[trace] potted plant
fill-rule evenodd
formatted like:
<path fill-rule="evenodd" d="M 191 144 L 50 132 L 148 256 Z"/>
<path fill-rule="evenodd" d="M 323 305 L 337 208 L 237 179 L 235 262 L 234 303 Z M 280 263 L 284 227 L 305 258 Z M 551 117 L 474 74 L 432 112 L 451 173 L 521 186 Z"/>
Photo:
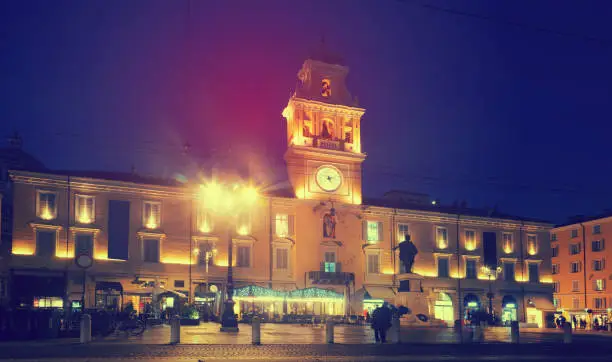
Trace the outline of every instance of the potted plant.
<path fill-rule="evenodd" d="M 200 324 L 199 313 L 199 311 L 193 306 L 186 306 L 182 309 L 181 313 L 181 317 L 180 324 L 183 325 L 187 325 L 196 326 Z"/>

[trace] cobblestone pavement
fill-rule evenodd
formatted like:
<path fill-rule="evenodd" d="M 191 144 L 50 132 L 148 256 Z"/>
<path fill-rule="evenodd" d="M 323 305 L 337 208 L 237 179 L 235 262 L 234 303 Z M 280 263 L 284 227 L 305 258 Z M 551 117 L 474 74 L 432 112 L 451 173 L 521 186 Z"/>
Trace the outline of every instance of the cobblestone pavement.
<path fill-rule="evenodd" d="M 273 324 L 261 324 L 261 344 L 325 344 L 325 329 L 321 327 Z M 182 326 L 181 331 L 181 344 L 250 344 L 252 340 L 251 325 L 241 324 L 239 333 L 219 333 L 219 324 L 211 323 L 204 323 L 199 326 Z M 401 341 L 405 343 L 460 343 L 459 334 L 452 328 L 417 328 L 401 327 Z M 374 343 L 373 330 L 367 326 L 359 326 L 337 325 L 334 330 L 334 339 L 336 343 L 345 344 L 365 344 Z M 125 342 L 149 344 L 169 344 L 170 330 L 169 326 L 160 326 L 146 330 L 142 337 L 126 337 L 122 335 L 104 338 L 103 342 Z M 528 329 L 522 331 L 520 337 L 521 343 L 540 343 L 544 342 L 561 343 L 563 338 L 561 330 L 539 329 Z M 510 343 L 509 328 L 501 327 L 484 329 L 484 342 L 491 342 Z M 574 340 L 580 341 L 586 338 L 590 340 L 612 338 L 612 333 L 602 332 L 579 332 L 574 334 Z M 464 341 L 473 340 L 473 329 L 465 329 L 463 335 Z"/>
<path fill-rule="evenodd" d="M 491 328 L 485 330 L 483 344 L 464 343 L 460 345 L 458 335 L 453 329 L 441 328 L 402 328 L 402 345 L 374 345 L 371 328 L 363 326 L 336 326 L 335 345 L 324 345 L 324 329 L 310 326 L 263 324 L 262 329 L 262 346 L 251 346 L 251 325 L 241 325 L 240 333 L 220 333 L 218 324 L 211 323 L 196 327 L 183 327 L 181 331 L 181 345 L 173 346 L 168 345 L 170 328 L 166 326 L 150 328 L 140 337 L 117 336 L 99 339 L 88 345 L 80 345 L 76 339 L 62 339 L 0 343 L 0 359 L 30 359 L 51 358 L 55 361 L 92 361 L 104 357 L 106 361 L 139 359 L 202 361 L 227 360 L 310 361 L 365 361 L 396 360 L 418 361 L 423 360 L 516 360 L 518 356 L 538 360 L 553 359 L 557 361 L 572 359 L 593 361 L 612 360 L 612 333 L 602 332 L 578 332 L 573 335 L 573 345 L 563 345 L 562 340 L 563 335 L 557 330 L 521 330 L 520 345 L 510 345 L 508 328 Z M 471 339 L 470 331 L 465 331 L 464 338 Z"/>

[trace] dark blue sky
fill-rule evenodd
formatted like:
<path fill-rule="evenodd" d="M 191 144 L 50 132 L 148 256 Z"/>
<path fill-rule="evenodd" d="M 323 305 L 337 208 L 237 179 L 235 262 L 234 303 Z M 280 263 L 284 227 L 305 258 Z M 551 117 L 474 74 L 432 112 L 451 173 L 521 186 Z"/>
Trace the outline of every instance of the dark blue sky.
<path fill-rule="evenodd" d="M 212 151 L 247 145 L 261 164 L 281 165 L 286 141 L 281 113 L 294 86 L 299 67 L 323 33 L 329 45 L 344 57 L 350 67 L 349 88 L 367 110 L 362 123 L 362 139 L 368 156 L 364 168 L 364 192 L 374 197 L 391 188 L 429 193 L 446 203 L 465 198 L 471 206 L 499 206 L 502 211 L 560 222 L 571 214 L 592 214 L 612 206 L 610 132 L 612 89 L 612 1 L 391 1 L 278 1 L 193 1 L 189 17 L 187 1 L 5 1 L 0 4 L 0 125 L 4 137 L 17 129 L 24 137 L 25 148 L 54 169 L 98 169 L 128 171 L 133 163 L 140 172 L 166 177 L 188 165 L 180 147 L 185 141 L 192 145 L 190 161 L 208 158 Z M 491 21 L 426 8 L 419 2 L 500 19 Z M 543 28 L 569 34 L 563 35 L 535 29 Z"/>

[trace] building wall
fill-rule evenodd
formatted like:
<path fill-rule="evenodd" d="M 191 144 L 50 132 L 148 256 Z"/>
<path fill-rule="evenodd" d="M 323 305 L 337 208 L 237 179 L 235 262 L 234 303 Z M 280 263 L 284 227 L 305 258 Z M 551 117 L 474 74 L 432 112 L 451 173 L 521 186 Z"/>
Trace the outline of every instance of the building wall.
<path fill-rule="evenodd" d="M 612 298 L 610 272 L 612 257 L 612 247 L 605 242 L 612 237 L 612 218 L 608 217 L 581 223 L 572 224 L 550 230 L 551 234 L 557 241 L 551 241 L 552 247 L 558 247 L 558 256 L 552 258 L 552 263 L 558 265 L 559 273 L 552 276 L 554 282 L 559 284 L 558 290 L 554 293 L 554 297 L 558 302 L 560 308 L 571 313 L 583 313 L 587 308 L 602 313 L 607 312 L 606 309 L 612 307 Z M 594 251 L 592 242 L 596 240 L 602 240 L 605 247 L 600 251 Z M 580 244 L 580 252 L 574 256 L 569 253 L 571 244 Z M 604 290 L 597 291 L 594 284 L 597 279 L 605 280 Z M 593 298 L 605 298 L 605 306 L 597 309 Z M 602 270 L 598 271 L 594 270 L 593 265 L 594 260 L 602 260 Z M 580 270 L 574 273 L 570 270 L 572 261 L 580 264 Z M 595 233 L 594 226 L 599 226 L 601 232 Z M 573 288 L 575 280 L 578 288 Z M 572 230 L 577 234 L 572 237 Z M 577 300 L 577 306 L 573 300 Z"/>
<path fill-rule="evenodd" d="M 482 307 L 486 306 L 486 293 L 490 285 L 495 294 L 495 309 L 499 311 L 504 294 L 514 294 L 521 306 L 525 295 L 551 295 L 550 250 L 547 225 L 486 218 L 459 216 L 459 252 L 457 252 L 457 215 L 359 205 L 324 202 L 311 200 L 261 197 L 253 206 L 250 235 L 234 237 L 234 264 L 236 259 L 236 246 L 245 243 L 252 246 L 252 264 L 250 268 L 234 267 L 236 285 L 258 284 L 280 289 L 291 289 L 317 286 L 343 292 L 345 285 L 318 284 L 308 276 L 310 271 L 319 271 L 325 250 L 334 250 L 342 272 L 353 273 L 355 282 L 351 287 L 352 292 L 374 286 L 397 287 L 396 274 L 400 272 L 398 254 L 392 250 L 404 237 L 398 234 L 398 224 L 407 224 L 418 251 L 413 272 L 424 276 L 423 291 L 433 307 L 438 292 L 447 292 L 454 298 L 455 318 L 459 315 L 457 304 L 469 292 L 481 298 Z M 214 229 L 208 234 L 199 233 L 195 222 L 198 203 L 196 193 L 188 188 L 174 188 L 150 185 L 142 185 L 103 180 L 72 178 L 70 182 L 71 202 L 71 218 L 68 224 L 67 179 L 51 175 L 14 172 L 13 176 L 16 202 L 15 212 L 12 268 L 16 270 L 47 268 L 67 272 L 69 277 L 68 293 L 70 298 L 78 300 L 82 285 L 76 281 L 82 272 L 74 263 L 74 235 L 82 233 L 95 233 L 94 264 L 88 271 L 88 299 L 93 303 L 93 281 L 120 281 L 128 292 L 136 287 L 130 282 L 136 278 L 164 280 L 171 289 L 177 279 L 185 282 L 184 291 L 189 288 L 190 240 L 207 240 L 215 245 L 217 252 L 207 278 L 204 265 L 198 265 L 195 255 L 192 260 L 191 276 L 194 284 L 210 281 L 224 283 L 227 271 L 228 221 L 222 216 L 214 216 Z M 496 281 L 492 283 L 482 274 L 475 280 L 465 280 L 465 257 L 476 258 L 479 271 L 483 259 L 482 236 L 483 231 L 494 231 L 497 236 L 498 258 L 516 258 L 516 282 Z M 127 261 L 108 259 L 108 200 L 130 201 L 130 220 L 129 257 Z M 47 227 L 58 232 L 56 258 L 35 257 L 35 229 Z M 38 219 L 36 215 L 36 190 L 53 190 L 57 192 L 57 219 L 48 221 Z M 95 221 L 85 226 L 75 222 L 74 197 L 77 193 L 95 196 Z M 161 201 L 161 224 L 158 230 L 145 230 L 143 223 L 143 201 Z M 162 240 L 159 264 L 143 262 L 142 247 L 143 231 L 147 236 L 158 235 Z M 275 216 L 279 213 L 291 215 L 294 221 L 294 234 L 280 237 L 275 234 Z M 527 260 L 537 260 L 540 264 L 540 283 L 527 283 L 520 270 Z M 277 271 L 273 263 L 276 245 L 290 248 L 289 271 Z M 333 207 L 336 211 L 336 239 L 323 238 L 323 217 Z M 366 242 L 362 228 L 366 221 L 379 222 L 382 227 L 381 240 Z M 438 276 L 437 259 L 445 256 L 450 258 L 450 277 L 445 279 Z M 379 254 L 379 274 L 367 273 L 366 262 L 369 253 Z M 501 236 L 504 231 L 514 234 L 514 248 L 508 255 L 502 250 Z M 538 246 L 537 255 L 527 255 L 526 234 L 537 234 Z M 446 227 L 448 234 L 448 246 L 442 249 L 436 242 L 436 227 Z M 475 250 L 465 250 L 465 233 L 468 229 L 474 231 L 476 237 Z M 457 281 L 462 283 L 460 297 L 457 293 Z M 66 253 L 66 231 L 69 227 L 69 234 Z M 191 248 L 191 256 L 198 245 L 194 243 Z"/>

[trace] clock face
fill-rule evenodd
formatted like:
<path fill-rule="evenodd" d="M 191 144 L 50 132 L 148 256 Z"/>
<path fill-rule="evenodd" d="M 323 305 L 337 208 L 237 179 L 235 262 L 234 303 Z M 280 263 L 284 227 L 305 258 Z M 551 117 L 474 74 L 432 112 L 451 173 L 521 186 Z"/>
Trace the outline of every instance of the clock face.
<path fill-rule="evenodd" d="M 317 184 L 324 190 L 328 192 L 334 191 L 338 189 L 342 182 L 342 176 L 339 170 L 331 166 L 321 166 L 317 171 L 315 176 Z"/>
<path fill-rule="evenodd" d="M 88 255 L 86 254 L 82 254 L 78 256 L 76 260 L 76 264 L 80 267 L 85 269 L 91 267 L 93 263 L 93 259 Z"/>

